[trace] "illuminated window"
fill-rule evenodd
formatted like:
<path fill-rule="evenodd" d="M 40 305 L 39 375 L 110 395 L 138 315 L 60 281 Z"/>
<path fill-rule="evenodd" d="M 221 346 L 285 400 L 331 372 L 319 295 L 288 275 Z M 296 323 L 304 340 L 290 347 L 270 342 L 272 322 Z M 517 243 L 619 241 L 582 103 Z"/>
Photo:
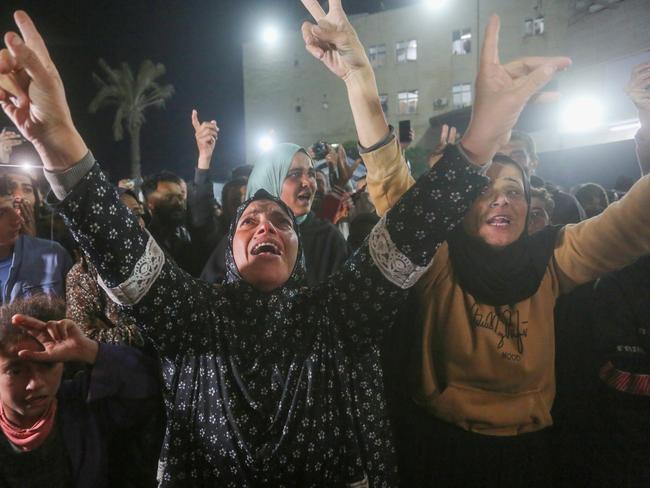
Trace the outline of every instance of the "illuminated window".
<path fill-rule="evenodd" d="M 466 29 L 456 30 L 452 32 L 452 54 L 457 55 L 463 55 L 471 53 L 471 42 L 472 36 L 470 28 L 464 28 Z"/>
<path fill-rule="evenodd" d="M 544 22 L 544 16 L 540 16 L 534 19 L 530 18 L 525 19 L 524 24 L 524 35 L 528 37 L 542 35 L 544 34 L 545 27 Z"/>
<path fill-rule="evenodd" d="M 418 90 L 409 90 L 411 91 L 398 92 L 398 114 L 413 114 L 417 112 L 418 96 Z"/>
<path fill-rule="evenodd" d="M 399 64 L 417 60 L 417 40 L 410 40 L 408 41 L 401 41 L 396 44 L 396 62 Z"/>
<path fill-rule="evenodd" d="M 457 84 L 453 85 L 452 90 L 452 103 L 455 108 L 460 108 L 468 106 L 472 104 L 472 99 L 471 84 L 467 83 Z"/>
<path fill-rule="evenodd" d="M 368 52 L 370 62 L 373 67 L 379 67 L 385 65 L 386 61 L 386 44 L 380 44 L 382 45 L 370 46 Z"/>

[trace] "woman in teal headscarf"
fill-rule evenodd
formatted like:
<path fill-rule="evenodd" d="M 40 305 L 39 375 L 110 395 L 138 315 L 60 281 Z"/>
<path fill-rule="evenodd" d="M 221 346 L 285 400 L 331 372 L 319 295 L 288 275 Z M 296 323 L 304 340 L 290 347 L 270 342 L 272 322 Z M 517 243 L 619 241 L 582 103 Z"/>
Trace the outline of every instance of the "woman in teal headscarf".
<path fill-rule="evenodd" d="M 306 268 L 306 281 L 308 285 L 314 285 L 324 280 L 346 260 L 349 254 L 347 243 L 340 232 L 329 222 L 316 217 L 311 209 L 316 191 L 315 172 L 312 161 L 305 150 L 297 145 L 289 143 L 280 143 L 262 155 L 255 164 L 247 185 L 247 199 L 262 189 L 279 198 L 292 210 L 299 224 L 301 240 L 304 252 Z M 222 241 L 213 252 L 204 269 L 201 278 L 212 283 L 222 281 L 225 275 L 225 258 L 226 242 Z"/>

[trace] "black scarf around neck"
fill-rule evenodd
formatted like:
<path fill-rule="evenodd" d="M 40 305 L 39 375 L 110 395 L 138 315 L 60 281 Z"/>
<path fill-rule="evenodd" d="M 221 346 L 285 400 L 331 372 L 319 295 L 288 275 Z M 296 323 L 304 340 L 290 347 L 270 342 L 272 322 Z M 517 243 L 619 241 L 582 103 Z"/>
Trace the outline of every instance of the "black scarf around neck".
<path fill-rule="evenodd" d="M 537 292 L 554 251 L 559 226 L 550 226 L 530 236 L 525 232 L 518 240 L 502 249 L 494 249 L 482 241 L 468 236 L 461 223 L 455 229 L 448 240 L 450 258 L 454 273 L 462 289 L 471 294 L 478 302 L 494 306 L 513 305 L 528 298 Z"/>

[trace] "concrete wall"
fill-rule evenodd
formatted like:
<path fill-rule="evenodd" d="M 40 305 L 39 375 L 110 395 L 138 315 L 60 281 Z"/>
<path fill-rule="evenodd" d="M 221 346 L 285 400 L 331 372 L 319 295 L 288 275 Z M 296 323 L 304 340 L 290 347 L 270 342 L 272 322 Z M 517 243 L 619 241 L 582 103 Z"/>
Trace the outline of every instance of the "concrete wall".
<path fill-rule="evenodd" d="M 416 5 L 369 15 L 353 16 L 351 20 L 365 47 L 386 43 L 386 64 L 375 69 L 379 91 L 388 95 L 388 121 L 396 126 L 400 120 L 409 119 L 419 137 L 427 133 L 430 118 L 452 109 L 452 84 L 473 82 L 476 75 L 477 55 L 487 19 L 492 12 L 501 15 L 500 53 L 502 62 L 528 55 L 570 55 L 574 61 L 574 68 L 558 77 L 558 87 L 567 97 L 592 92 L 614 109 L 607 111 L 608 126 L 591 134 L 578 136 L 561 134 L 554 124 L 536 134 L 541 151 L 549 151 L 607 140 L 629 139 L 633 131 L 610 131 L 609 126 L 636 117 L 633 107 L 626 99 L 622 89 L 628 78 L 631 66 L 644 59 L 650 59 L 650 0 L 624 0 L 610 8 L 594 14 L 573 16 L 572 2 L 565 0 L 449 0 L 438 8 Z M 258 140 L 272 130 L 275 139 L 309 145 L 317 140 L 345 141 L 356 137 L 343 83 L 306 52 L 298 31 L 284 33 L 278 45 L 268 46 L 259 41 L 243 45 L 243 57 L 247 159 L 252 162 L 259 152 Z M 472 31 L 472 54 L 458 56 L 451 53 L 452 31 L 469 27 Z M 412 89 L 420 91 L 417 114 L 398 115 L 397 92 Z M 411 39 L 418 40 L 418 60 L 404 64 L 396 64 L 395 43 Z M 524 37 L 524 19 L 536 17 L 540 13 L 544 15 L 545 32 L 543 36 Z M 434 111 L 434 100 L 447 97 L 449 106 Z"/>

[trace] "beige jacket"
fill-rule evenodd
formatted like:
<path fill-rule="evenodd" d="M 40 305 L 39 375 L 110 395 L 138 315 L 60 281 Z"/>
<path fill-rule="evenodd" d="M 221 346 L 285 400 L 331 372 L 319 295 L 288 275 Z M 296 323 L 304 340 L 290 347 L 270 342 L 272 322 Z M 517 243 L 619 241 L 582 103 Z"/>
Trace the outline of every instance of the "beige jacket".
<path fill-rule="evenodd" d="M 419 318 L 422 324 L 422 347 L 419 361 L 420 377 L 414 399 L 437 417 L 467 430 L 493 435 L 515 435 L 539 430 L 552 424 L 550 412 L 555 396 L 554 345 L 554 307 L 557 297 L 577 285 L 591 281 L 603 273 L 621 268 L 641 256 L 650 253 L 650 179 L 646 177 L 637 183 L 624 199 L 612 205 L 599 216 L 575 225 L 566 226 L 559 234 L 555 250 L 537 293 L 511 309 L 503 307 L 498 315 L 494 307 L 477 303 L 473 297 L 460 288 L 452 270 L 446 242 L 436 253 L 432 265 L 416 286 L 420 301 Z M 386 212 L 414 182 L 395 142 L 375 152 L 363 155 L 368 171 L 368 189 L 380 215 Z"/>

